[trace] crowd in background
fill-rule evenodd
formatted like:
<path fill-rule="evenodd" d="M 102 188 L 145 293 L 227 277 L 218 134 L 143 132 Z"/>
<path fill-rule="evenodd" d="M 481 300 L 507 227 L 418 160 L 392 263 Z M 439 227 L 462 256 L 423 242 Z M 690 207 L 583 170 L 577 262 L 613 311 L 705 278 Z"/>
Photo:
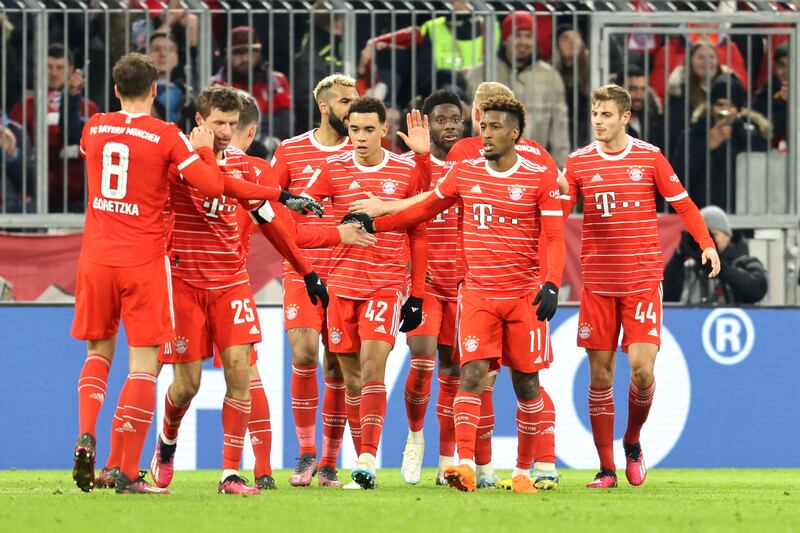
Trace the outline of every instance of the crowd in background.
<path fill-rule="evenodd" d="M 341 13 L 323 12 L 324 2 L 316 1 L 314 13 L 268 16 L 265 12 L 247 13 L 242 2 L 223 3 L 213 0 L 204 2 L 212 11 L 213 78 L 201 81 L 198 70 L 199 20 L 178 1 L 124 0 L 131 11 L 48 14 L 47 104 L 48 212 L 81 212 L 84 208 L 83 164 L 77 149 L 83 122 L 93 113 L 118 108 L 107 68 L 128 50 L 138 49 L 151 55 L 161 74 L 154 114 L 188 131 L 194 124 L 193 94 L 208 83 L 227 84 L 249 91 L 257 99 L 264 119 L 254 153 L 268 159 L 279 141 L 309 129 L 319 117 L 310 94 L 314 81 L 344 68 L 345 20 Z M 571 151 L 593 140 L 590 126 L 588 18 L 549 14 L 560 2 L 535 2 L 498 19 L 493 32 L 486 32 L 484 17 L 471 14 L 468 2 L 453 1 L 454 14 L 432 18 L 419 11 L 414 23 L 406 12 L 392 17 L 394 32 L 389 17 L 357 18 L 356 30 L 358 90 L 385 100 L 391 129 L 386 147 L 400 152 L 406 149 L 394 133 L 404 127 L 404 113 L 437 87 L 454 89 L 468 108 L 476 84 L 491 79 L 507 84 L 526 105 L 529 118 L 525 134 L 546 147 L 561 165 Z M 615 34 L 610 44 L 611 79 L 631 90 L 633 105 L 629 133 L 659 147 L 686 181 L 690 194 L 700 206 L 715 204 L 735 210 L 735 158 L 742 151 L 787 150 L 789 51 L 784 35 L 730 35 L 722 25 L 709 33 L 686 23 L 686 32 L 669 36 L 643 33 Z M 33 92 L 33 26 L 29 20 L 25 43 L 23 14 L 9 12 L 3 16 L 4 104 L 0 134 L 0 162 L 7 175 L 0 212 L 32 211 L 36 187 L 33 144 L 36 119 Z M 747 2 L 721 2 L 717 10 L 747 9 Z M 633 1 L 638 10 L 658 9 L 658 3 Z M 490 62 L 483 52 L 493 47 L 497 56 Z M 494 34 L 494 45 L 488 48 L 483 38 Z M 56 8 L 70 3 L 44 1 Z"/>

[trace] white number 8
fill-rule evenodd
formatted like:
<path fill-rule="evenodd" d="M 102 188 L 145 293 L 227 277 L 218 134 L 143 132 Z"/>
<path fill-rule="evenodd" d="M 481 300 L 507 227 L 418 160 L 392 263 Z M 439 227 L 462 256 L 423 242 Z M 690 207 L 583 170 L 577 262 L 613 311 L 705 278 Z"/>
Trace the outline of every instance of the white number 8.
<path fill-rule="evenodd" d="M 129 159 L 129 149 L 127 145 L 115 142 L 107 142 L 103 148 L 102 163 L 101 191 L 103 196 L 107 198 L 119 200 L 126 196 Z M 116 188 L 111 186 L 112 176 L 117 176 Z M 113 164 L 114 156 L 118 157 L 118 163 Z"/>

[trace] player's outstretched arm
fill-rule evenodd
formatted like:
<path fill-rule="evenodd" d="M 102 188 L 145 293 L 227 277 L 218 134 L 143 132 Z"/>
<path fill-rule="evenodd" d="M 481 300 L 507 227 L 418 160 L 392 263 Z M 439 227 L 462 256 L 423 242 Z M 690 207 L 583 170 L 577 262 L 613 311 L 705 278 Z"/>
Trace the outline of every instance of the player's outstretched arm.
<path fill-rule="evenodd" d="M 376 217 L 393 214 L 423 201 L 431 195 L 433 191 L 428 191 L 420 193 L 414 196 L 397 200 L 387 201 L 382 200 L 370 192 L 365 191 L 367 198 L 351 202 L 348 210 L 352 213 L 365 213 L 372 217 Z"/>
<path fill-rule="evenodd" d="M 177 144 L 182 155 L 189 155 L 189 157 L 173 158 L 173 161 L 183 161 L 176 166 L 184 179 L 206 196 L 216 197 L 222 195 L 224 190 L 223 176 L 217 164 L 213 149 L 214 135 L 212 131 L 205 127 L 195 127 L 192 131 L 189 139 L 190 147 L 196 151 L 196 157 L 192 156 L 190 152 L 186 152 L 187 147 L 181 146 L 182 142 Z M 180 134 L 185 143 L 185 138 Z"/>
<path fill-rule="evenodd" d="M 380 217 L 374 219 L 368 215 L 364 214 L 351 213 L 344 218 L 342 222 L 353 222 L 360 223 L 368 233 L 395 231 L 407 228 L 432 218 L 439 213 L 454 204 L 457 198 L 441 198 L 435 194 L 431 194 L 423 201 L 391 215 Z"/>
<path fill-rule="evenodd" d="M 260 231 L 271 243 L 282 256 L 288 260 L 296 272 L 304 276 L 310 274 L 312 270 L 311 266 L 300 250 L 294 242 L 286 228 L 274 212 L 276 207 L 267 202 L 263 202 L 262 205 L 250 212 L 253 219 L 257 224 Z"/>

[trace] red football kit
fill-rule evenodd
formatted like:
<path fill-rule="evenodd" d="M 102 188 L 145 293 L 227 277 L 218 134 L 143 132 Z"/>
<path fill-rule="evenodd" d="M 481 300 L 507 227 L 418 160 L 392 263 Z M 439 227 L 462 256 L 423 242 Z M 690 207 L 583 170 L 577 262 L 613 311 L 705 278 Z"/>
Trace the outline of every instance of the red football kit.
<path fill-rule="evenodd" d="M 570 191 L 563 197 L 566 217 L 577 201 L 579 194 L 584 196 L 584 207 L 581 260 L 583 285 L 580 308 L 578 345 L 587 349 L 616 350 L 621 326 L 624 332 L 622 342 L 623 352 L 633 342 L 660 344 L 662 317 L 661 291 L 664 263 L 657 226 L 655 191 L 661 194 L 681 216 L 689 231 L 704 250 L 715 245 L 697 208 L 688 195 L 673 169 L 657 147 L 629 136 L 627 147 L 619 153 L 605 153 L 597 141 L 571 154 L 566 163 L 566 176 Z"/>
<path fill-rule="evenodd" d="M 337 244 L 333 249 L 328 284 L 331 294 L 327 315 L 329 328 L 328 337 L 330 349 L 338 353 L 358 352 L 362 340 L 380 340 L 393 344 L 398 330 L 401 302 L 410 258 L 412 262 L 412 294 L 419 297 L 424 296 L 425 260 L 425 238 L 424 227 L 381 234 L 376 244 L 366 247 Z M 395 200 L 409 197 L 419 192 L 425 182 L 415 162 L 384 150 L 382 162 L 370 167 L 358 164 L 353 150 L 326 159 L 307 187 L 306 193 L 317 199 L 331 198 L 334 218 L 338 220 L 348 214 L 348 206 L 354 200 L 363 199 L 368 191 L 385 200 Z"/>
<path fill-rule="evenodd" d="M 89 190 L 84 235 L 78 269 L 73 336 L 83 340 L 100 340 L 116 335 L 121 315 L 130 345 L 137 346 L 159 345 L 174 336 L 169 282 L 169 267 L 165 255 L 165 221 L 162 215 L 168 196 L 168 169 L 171 163 L 182 169 L 188 180 L 209 193 L 220 194 L 223 185 L 211 149 L 204 148 L 195 152 L 188 140 L 175 126 L 146 115 L 118 112 L 93 115 L 84 127 L 80 150 L 86 160 Z"/>
<path fill-rule="evenodd" d="M 315 139 L 316 129 L 283 141 L 276 151 L 272 160 L 273 174 L 276 185 L 298 195 L 305 190 L 314 174 L 320 167 L 325 158 L 335 154 L 353 150 L 348 139 L 335 146 L 324 146 Z M 283 275 L 285 329 L 309 328 L 324 333 L 325 312 L 320 306 L 311 306 L 302 278 L 284 260 Z M 330 268 L 332 246 L 339 241 L 337 230 L 335 240 L 329 240 L 332 236 L 331 230 L 335 228 L 337 222 L 334 218 L 330 200 L 326 198 L 320 200 L 324 210 L 323 218 L 307 217 L 295 213 L 291 213 L 300 228 L 300 233 L 315 232 L 328 238 L 316 247 L 303 245 L 316 243 L 297 243 L 301 248 L 305 248 L 304 253 L 321 279 L 326 283 Z M 324 342 L 328 341 L 323 333 Z"/>

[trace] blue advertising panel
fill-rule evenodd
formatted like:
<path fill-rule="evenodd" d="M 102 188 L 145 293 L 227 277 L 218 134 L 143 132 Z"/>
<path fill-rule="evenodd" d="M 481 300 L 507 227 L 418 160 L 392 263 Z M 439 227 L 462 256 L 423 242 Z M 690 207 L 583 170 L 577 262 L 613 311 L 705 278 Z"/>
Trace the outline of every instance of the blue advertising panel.
<path fill-rule="evenodd" d="M 669 308 L 665 310 L 662 346 L 656 365 L 656 394 L 649 419 L 642 432 L 642 444 L 650 466 L 679 467 L 799 467 L 800 459 L 796 444 L 800 441 L 800 389 L 795 383 L 800 372 L 800 356 L 791 333 L 800 322 L 799 309 L 697 309 Z M 73 312 L 71 306 L 0 305 L 0 360 L 4 372 L 0 384 L 2 469 L 63 469 L 71 467 L 71 451 L 77 435 L 77 381 L 85 354 L 84 344 L 68 337 Z M 557 413 L 556 437 L 559 465 L 577 468 L 596 468 L 597 462 L 588 420 L 588 363 L 584 352 L 576 347 L 577 308 L 567 307 L 559 310 L 552 327 L 555 362 L 540 378 L 554 400 Z M 297 454 L 290 400 L 290 357 L 279 307 L 259 309 L 264 341 L 259 347 L 259 368 L 270 402 L 273 437 L 272 467 L 291 467 Z M 226 388 L 221 370 L 206 365 L 200 391 L 182 424 L 176 462 L 176 468 L 219 468 L 221 463 L 221 407 Z M 385 467 L 399 467 L 407 433 L 403 389 L 409 363 L 405 340 L 400 337 L 387 365 L 388 410 L 378 462 Z M 497 467 L 513 468 L 516 451 L 516 403 L 507 372 L 503 371 L 495 388 L 496 427 L 493 439 L 493 461 Z M 125 336 L 121 332 L 108 386 L 107 399 L 98 423 L 98 463 L 102 463 L 107 453 L 111 418 L 126 372 Z M 619 457 L 626 419 L 629 372 L 626 357 L 620 353 L 617 359 L 615 432 Z M 438 457 L 438 427 L 434 409 L 438 385 L 435 379 L 425 427 L 425 466 L 436 466 Z M 141 464 L 148 465 L 163 411 L 163 398 L 172 377 L 168 366 L 159 378 L 157 415 Z M 341 461 L 346 468 L 352 465 L 355 455 L 347 433 Z M 245 446 L 244 469 L 253 465 L 252 452 Z"/>

